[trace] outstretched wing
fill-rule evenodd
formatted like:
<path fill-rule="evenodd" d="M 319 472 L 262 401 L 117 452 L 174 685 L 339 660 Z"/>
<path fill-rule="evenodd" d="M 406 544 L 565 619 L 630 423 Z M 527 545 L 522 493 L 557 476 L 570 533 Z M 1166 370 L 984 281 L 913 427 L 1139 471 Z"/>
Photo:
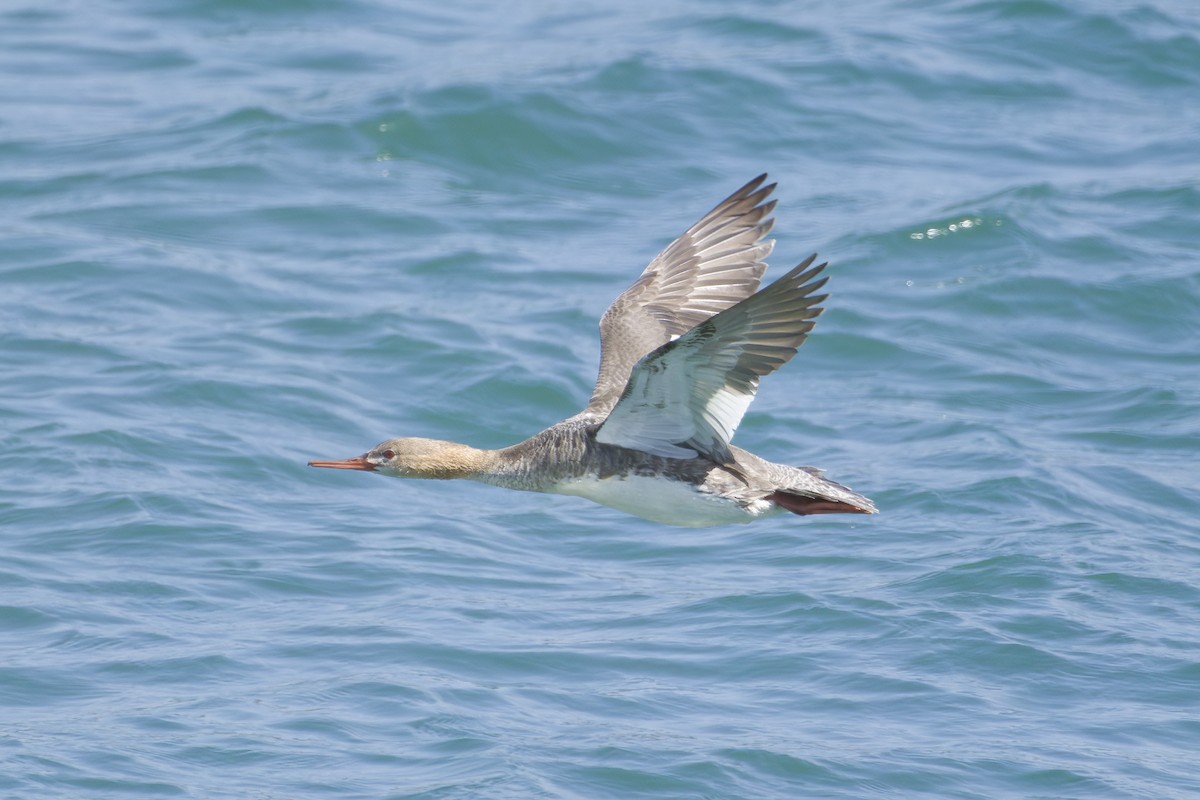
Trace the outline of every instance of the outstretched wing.
<path fill-rule="evenodd" d="M 687 458 L 703 455 L 719 463 L 731 463 L 729 442 L 758 388 L 760 378 L 791 360 L 823 309 L 817 305 L 828 296 L 813 294 L 826 283 L 827 278 L 814 279 L 827 264 L 811 267 L 815 254 L 766 288 L 702 322 L 677 339 L 659 347 L 635 364 L 623 393 L 596 436 L 599 442 L 640 450 L 664 457 Z"/>
<path fill-rule="evenodd" d="M 600 321 L 601 349 L 599 375 L 586 412 L 602 416 L 610 412 L 629 379 L 632 368 L 645 355 L 755 292 L 766 266 L 763 260 L 772 250 L 774 241 L 765 239 L 774 224 L 770 215 L 776 201 L 766 201 L 776 184 L 760 187 L 767 178 L 765 173 L 752 180 L 721 203 L 666 248 L 647 267 L 636 282 L 616 299 Z"/>

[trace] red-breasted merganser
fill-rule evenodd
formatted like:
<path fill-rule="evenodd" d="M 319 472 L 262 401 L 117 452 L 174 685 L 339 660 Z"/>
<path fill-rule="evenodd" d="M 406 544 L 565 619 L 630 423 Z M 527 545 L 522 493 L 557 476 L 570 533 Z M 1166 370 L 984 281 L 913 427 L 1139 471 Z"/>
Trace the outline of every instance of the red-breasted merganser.
<path fill-rule="evenodd" d="M 697 527 L 746 522 L 784 510 L 796 514 L 877 513 L 871 500 L 822 476 L 820 469 L 775 464 L 729 444 L 762 378 L 791 359 L 810 331 L 827 295 L 815 293 L 827 282 L 811 256 L 760 292 L 758 288 L 774 243 L 770 238 L 773 184 L 764 186 L 765 173 L 744 185 L 668 246 L 608 309 L 600 321 L 601 351 L 599 374 L 590 402 L 583 411 L 518 444 L 499 450 L 482 450 L 458 443 L 420 438 L 394 438 L 353 459 L 309 462 L 309 466 L 379 472 L 389 476 L 438 479 L 464 478 L 514 489 L 575 495 L 663 524 Z"/>

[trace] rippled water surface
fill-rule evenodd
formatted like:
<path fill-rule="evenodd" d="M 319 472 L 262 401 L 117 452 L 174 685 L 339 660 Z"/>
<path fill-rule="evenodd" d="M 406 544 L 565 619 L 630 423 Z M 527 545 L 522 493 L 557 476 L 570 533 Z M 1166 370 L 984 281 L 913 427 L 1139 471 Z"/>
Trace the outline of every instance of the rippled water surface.
<path fill-rule="evenodd" d="M 1196 459 L 1200 443 L 1200 13 L 1187 2 L 573 3 L 149 2 L 5 3 L 0 14 L 0 795 L 6 798 L 1183 798 L 1200 796 L 1200 547 Z M 306 468 L 308 458 L 353 456 L 391 435 L 424 435 L 502 447 L 580 409 L 595 375 L 597 317 L 661 247 L 730 191 L 763 170 L 780 182 L 773 275 L 816 250 L 832 262 L 828 310 L 796 360 L 766 382 L 736 441 L 776 461 L 817 465 L 878 501 L 880 517 L 778 517 L 749 526 L 693 530 L 663 527 L 576 499 Z"/>

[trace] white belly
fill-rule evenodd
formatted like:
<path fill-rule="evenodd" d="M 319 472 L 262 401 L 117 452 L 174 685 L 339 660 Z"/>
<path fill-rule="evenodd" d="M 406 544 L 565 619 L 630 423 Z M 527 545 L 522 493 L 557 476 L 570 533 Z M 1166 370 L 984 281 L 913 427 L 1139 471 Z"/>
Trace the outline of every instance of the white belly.
<path fill-rule="evenodd" d="M 555 493 L 579 496 L 633 515 L 664 524 L 688 527 L 702 527 L 749 522 L 757 518 L 779 510 L 774 504 L 764 500 L 758 500 L 745 507 L 735 501 L 711 494 L 699 492 L 689 485 L 665 478 L 631 475 L 600 479 L 583 478 L 562 482 L 549 490 Z"/>

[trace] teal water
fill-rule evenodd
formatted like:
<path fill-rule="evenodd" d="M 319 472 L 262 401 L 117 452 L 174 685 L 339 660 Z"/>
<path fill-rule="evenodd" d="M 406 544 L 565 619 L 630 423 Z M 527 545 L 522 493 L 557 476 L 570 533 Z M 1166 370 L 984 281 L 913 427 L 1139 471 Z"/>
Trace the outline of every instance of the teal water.
<path fill-rule="evenodd" d="M 17 2 L 0 7 L 0 797 L 11 798 L 1182 798 L 1200 796 L 1200 547 L 1196 455 L 1200 446 L 1200 12 L 1189 2 L 1008 2 L 429 4 L 269 2 Z M 829 309 L 796 360 L 766 382 L 736 441 L 773 460 L 820 466 L 879 502 L 879 518 L 774 518 L 748 527 L 667 529 L 576 499 L 307 469 L 308 458 L 351 456 L 392 435 L 427 435 L 501 447 L 579 410 L 595 376 L 597 317 L 664 244 L 741 183 L 765 169 L 780 182 L 773 275 L 816 250 L 832 262 Z"/>

